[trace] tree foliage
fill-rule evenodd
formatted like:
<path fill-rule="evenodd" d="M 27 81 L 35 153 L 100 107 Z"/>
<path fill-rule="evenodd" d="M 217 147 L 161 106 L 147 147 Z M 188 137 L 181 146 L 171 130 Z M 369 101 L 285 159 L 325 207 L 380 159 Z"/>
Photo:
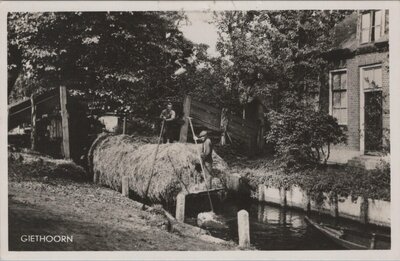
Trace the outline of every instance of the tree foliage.
<path fill-rule="evenodd" d="M 229 80 L 229 74 L 231 70 L 230 63 L 224 59 L 209 57 L 206 52 L 207 46 L 202 45 L 196 52 L 196 59 L 193 66 L 180 78 L 182 87 L 185 93 L 191 95 L 193 99 L 213 105 L 219 108 L 228 108 L 233 111 L 237 109 L 238 103 L 233 97 L 237 97 L 232 93 L 233 89 L 231 87 Z"/>
<path fill-rule="evenodd" d="M 336 119 L 329 115 L 320 111 L 317 111 L 307 104 L 297 104 L 293 98 L 291 100 L 287 99 L 284 108 L 281 112 L 272 111 L 267 115 L 271 123 L 270 130 L 265 138 L 269 144 L 273 145 L 282 164 L 285 169 L 295 169 L 313 167 L 322 163 L 326 164 L 330 154 L 331 145 L 341 143 L 346 141 L 346 137 L 342 130 L 338 124 Z"/>
<path fill-rule="evenodd" d="M 325 71 L 326 61 L 320 56 L 330 48 L 333 42 L 332 28 L 342 20 L 350 11 L 306 10 L 289 10 L 285 11 L 229 11 L 215 14 L 215 18 L 219 31 L 219 39 L 217 48 L 224 58 L 231 60 L 233 69 L 229 79 L 239 95 L 241 102 L 245 103 L 254 96 L 261 96 L 268 97 L 273 101 L 274 109 L 279 109 L 284 98 L 287 93 L 296 94 L 300 100 L 305 98 L 312 91 L 319 88 Z"/>
<path fill-rule="evenodd" d="M 8 20 L 8 27 L 9 47 L 18 49 L 22 55 L 22 69 L 13 92 L 14 96 L 27 96 L 42 89 L 65 85 L 76 94 L 84 95 L 95 107 L 106 110 L 123 109 L 138 115 L 151 117 L 166 97 L 175 96 L 180 92 L 179 77 L 174 74 L 180 67 L 191 66 L 190 61 L 193 54 L 194 44 L 187 40 L 178 29 L 179 22 L 186 18 L 179 12 L 93 12 L 46 12 L 44 13 L 9 13 Z M 18 60 L 10 53 L 9 68 L 15 68 Z"/>
<path fill-rule="evenodd" d="M 255 96 L 263 97 L 270 111 L 266 119 L 272 127 L 266 137 L 267 141 L 274 146 L 277 153 L 286 168 L 312 166 L 326 161 L 329 156 L 329 145 L 345 141 L 344 135 L 334 118 L 321 111 L 315 111 L 315 104 L 319 103 L 319 94 L 326 85 L 327 80 L 327 62 L 321 55 L 332 48 L 333 38 L 332 30 L 350 11 L 306 10 L 286 10 L 284 11 L 240 11 L 216 13 L 215 19 L 219 29 L 219 39 L 217 47 L 223 57 L 232 63 L 229 76 L 232 87 L 236 90 L 238 102 L 245 104 Z"/>

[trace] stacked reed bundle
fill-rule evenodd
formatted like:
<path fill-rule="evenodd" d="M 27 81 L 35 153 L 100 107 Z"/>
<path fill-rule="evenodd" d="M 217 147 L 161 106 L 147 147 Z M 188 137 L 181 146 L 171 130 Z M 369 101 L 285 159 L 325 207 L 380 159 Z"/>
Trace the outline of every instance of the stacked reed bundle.
<path fill-rule="evenodd" d="M 144 198 L 147 186 L 150 176 L 155 152 L 157 144 L 148 144 L 139 138 L 125 135 L 101 135 L 94 142 L 89 152 L 89 166 L 93 169 L 93 173 L 99 172 L 99 183 L 105 185 L 117 190 L 121 190 L 121 181 L 123 176 L 129 176 L 129 188 L 138 196 Z M 194 181 L 193 177 L 200 171 L 199 153 L 201 149 L 201 145 L 178 143 L 173 143 L 169 144 L 161 144 L 158 153 L 154 168 L 154 173 L 146 200 L 157 202 L 172 202 L 180 191 L 184 191 L 192 186 Z M 227 169 L 227 165 L 214 151 L 213 156 L 214 163 L 213 166 L 213 176 L 219 178 L 224 185 L 225 173 Z"/>

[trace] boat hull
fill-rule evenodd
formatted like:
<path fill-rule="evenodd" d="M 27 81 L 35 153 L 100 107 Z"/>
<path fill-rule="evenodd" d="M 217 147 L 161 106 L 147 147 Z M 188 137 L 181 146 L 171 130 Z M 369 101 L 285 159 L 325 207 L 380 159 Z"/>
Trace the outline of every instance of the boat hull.
<path fill-rule="evenodd" d="M 390 249 L 390 242 L 379 241 L 379 243 L 376 238 L 372 240 L 373 236 L 372 235 L 362 237 L 358 235 L 354 234 L 354 235 L 350 232 L 332 228 L 322 224 L 319 224 L 311 219 L 306 215 L 305 219 L 307 223 L 323 234 L 329 238 L 338 245 L 346 249 L 356 250 L 377 249 Z"/>

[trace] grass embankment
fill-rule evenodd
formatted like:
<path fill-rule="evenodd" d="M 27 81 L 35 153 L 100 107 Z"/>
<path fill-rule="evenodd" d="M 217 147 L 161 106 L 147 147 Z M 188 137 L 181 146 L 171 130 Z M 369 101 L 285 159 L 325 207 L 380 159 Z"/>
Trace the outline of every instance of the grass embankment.
<path fill-rule="evenodd" d="M 381 163 L 376 169 L 368 170 L 358 167 L 333 165 L 317 168 L 310 170 L 305 170 L 288 173 L 280 169 L 275 167 L 270 163 L 263 165 L 260 162 L 258 167 L 253 167 L 237 168 L 236 171 L 242 175 L 254 191 L 260 183 L 269 186 L 283 188 L 289 188 L 292 186 L 298 186 L 307 191 L 315 199 L 320 197 L 323 192 L 336 194 L 344 197 L 351 196 L 355 199 L 360 196 L 374 199 L 390 201 L 390 163 Z"/>
<path fill-rule="evenodd" d="M 125 197 L 116 191 L 95 185 L 89 181 L 84 170 L 71 162 L 62 160 L 55 160 L 38 154 L 13 152 L 9 154 L 9 185 L 9 242 L 10 250 L 35 251 L 57 250 L 70 251 L 86 251 L 101 250 L 105 251 L 128 250 L 226 250 L 235 248 L 234 245 L 219 244 L 177 232 L 172 233 L 168 231 L 169 227 L 168 220 L 160 209 L 155 208 L 145 211 L 141 210 L 142 204 Z M 64 235 L 73 236 L 73 243 L 21 243 L 21 235 Z"/>
<path fill-rule="evenodd" d="M 260 159 L 249 160 L 244 156 L 232 150 L 224 148 L 226 153 L 220 153 L 229 165 L 233 172 L 239 173 L 246 181 L 255 193 L 259 184 L 264 184 L 268 186 L 275 187 L 289 188 L 294 185 L 296 185 L 309 192 L 313 199 L 317 199 L 321 197 L 321 192 L 332 192 L 337 195 L 346 197 L 350 195 L 355 199 L 359 196 L 374 199 L 390 201 L 390 163 L 382 161 L 375 170 L 367 170 L 363 168 L 344 165 L 332 165 L 322 166 L 318 168 L 299 171 L 286 172 L 279 167 L 279 163 L 274 157 L 267 157 Z"/>

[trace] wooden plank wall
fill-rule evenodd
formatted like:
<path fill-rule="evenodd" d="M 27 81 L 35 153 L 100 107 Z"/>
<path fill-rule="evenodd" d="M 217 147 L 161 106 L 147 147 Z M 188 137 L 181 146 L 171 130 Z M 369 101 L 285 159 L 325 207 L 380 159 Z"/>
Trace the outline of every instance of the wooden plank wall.
<path fill-rule="evenodd" d="M 57 104 L 59 108 L 59 89 L 55 88 L 44 93 L 36 95 L 31 95 L 30 99 L 26 99 L 20 102 L 13 104 L 8 107 L 8 131 L 24 123 L 31 123 L 32 119 L 32 108 L 31 104 L 34 103 L 36 106 L 35 111 L 37 120 L 42 115 L 48 113 L 50 109 L 51 109 L 57 106 Z"/>
<path fill-rule="evenodd" d="M 192 100 L 191 103 L 190 113 L 190 117 L 192 117 L 195 124 L 198 124 L 203 126 L 211 130 L 218 131 L 220 131 L 220 127 L 221 111 L 218 109 L 207 104 Z"/>
<path fill-rule="evenodd" d="M 187 96 L 185 99 L 184 106 L 186 109 L 185 115 L 189 115 L 192 119 L 193 124 L 196 126 L 202 126 L 210 130 L 218 132 L 222 132 L 221 127 L 221 121 L 222 109 L 219 109 L 207 104 L 197 101 L 191 99 Z M 254 122 L 243 119 L 235 115 L 229 114 L 228 117 L 229 118 L 226 130 L 229 136 L 245 144 L 249 154 L 255 153 L 259 147 L 257 143 L 259 139 L 257 138 L 259 134 L 260 126 Z M 187 127 L 182 127 L 181 129 L 180 142 L 186 142 L 187 138 Z"/>
<path fill-rule="evenodd" d="M 41 94 L 31 96 L 31 98 L 9 106 L 8 111 L 8 128 L 9 130 L 16 127 L 21 124 L 26 123 L 31 123 L 31 150 L 38 150 L 38 121 L 45 115 L 57 114 L 61 111 L 61 122 L 53 119 L 49 124 L 49 133 L 52 138 L 57 137 L 62 137 L 63 141 L 62 148 L 64 157 L 67 159 L 71 159 L 69 129 L 69 116 L 67 108 L 67 91 L 65 86 L 61 86 L 60 88 L 55 88 Z"/>

